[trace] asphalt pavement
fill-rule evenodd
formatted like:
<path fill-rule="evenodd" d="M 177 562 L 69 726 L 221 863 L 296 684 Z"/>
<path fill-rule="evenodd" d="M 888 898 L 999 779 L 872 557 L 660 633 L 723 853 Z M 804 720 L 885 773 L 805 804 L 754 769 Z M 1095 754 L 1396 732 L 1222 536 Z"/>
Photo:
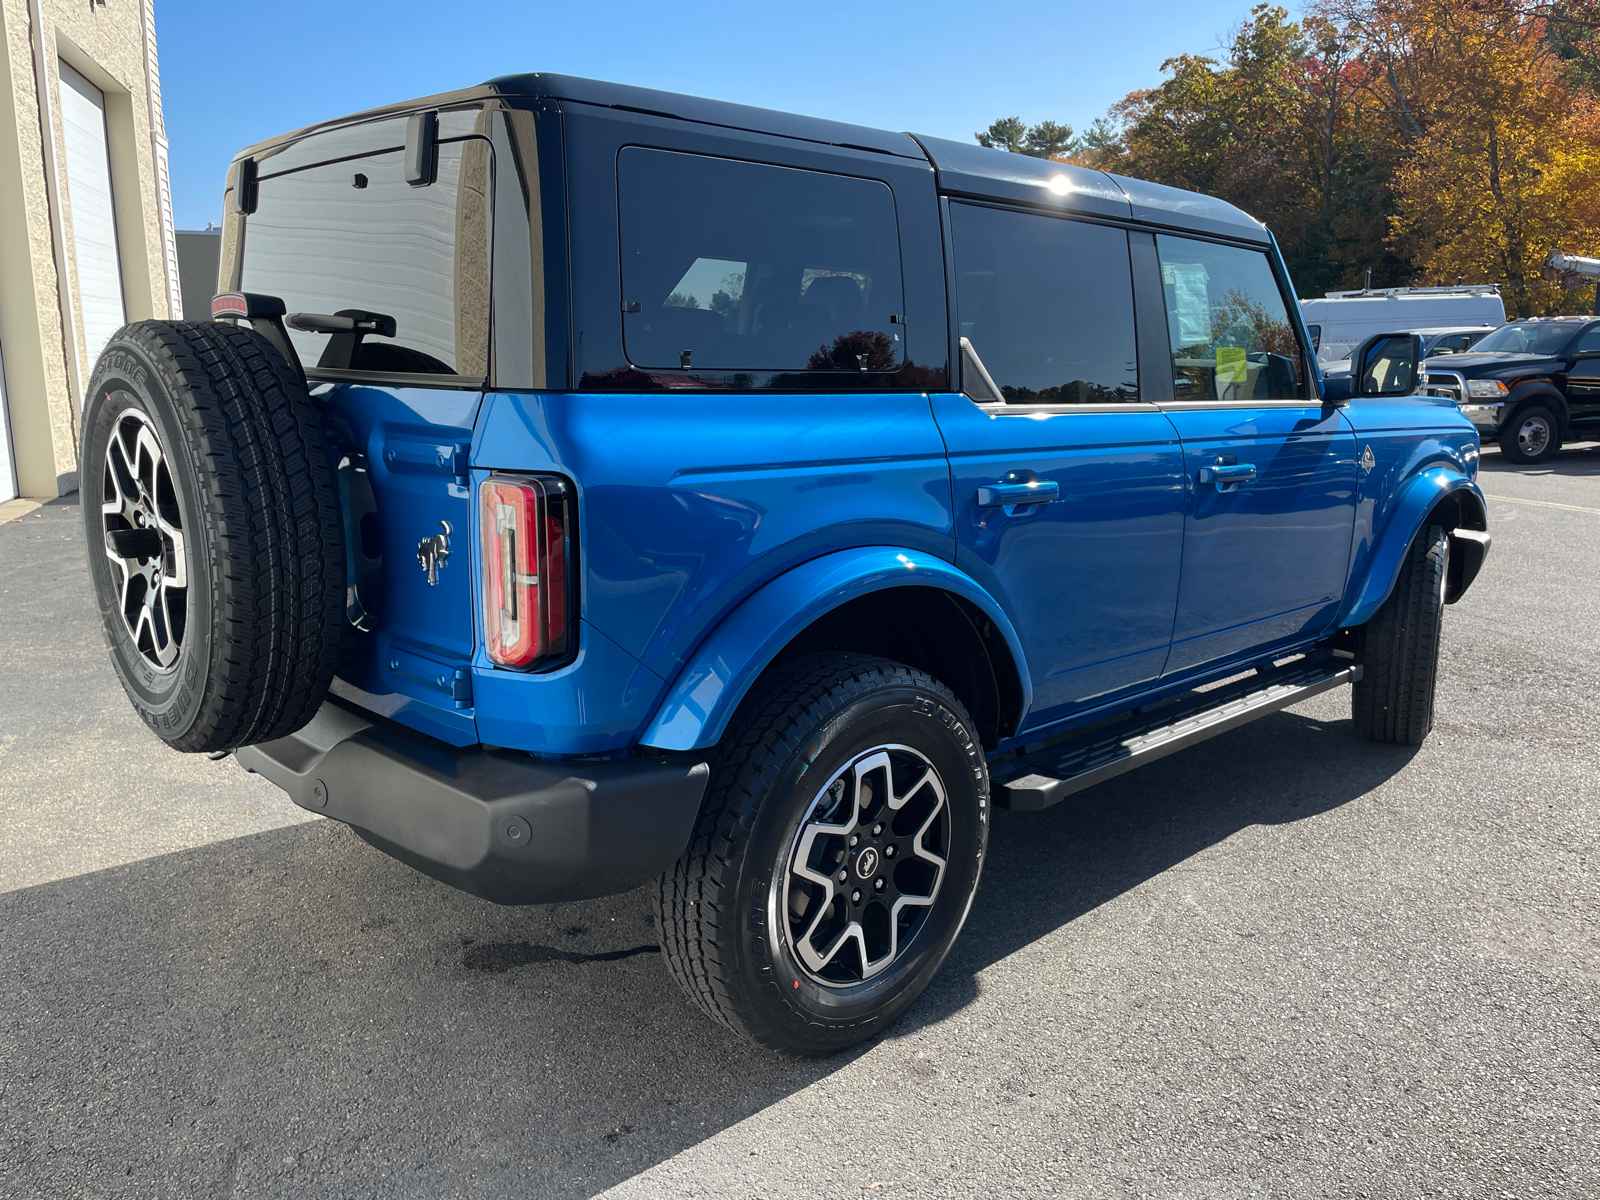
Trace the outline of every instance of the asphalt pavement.
<path fill-rule="evenodd" d="M 89 595 L 77 506 L 58 501 L 0 530 L 0 1197 L 947 1197 L 1595 1197 L 1600 1186 L 1600 449 L 1584 446 L 1530 470 L 1484 456 L 1495 550 L 1472 593 L 1448 611 L 1437 730 L 1419 751 L 1371 745 L 1353 737 L 1345 692 L 1326 695 L 1101 786 L 1041 814 L 998 813 L 974 916 L 940 978 L 902 1021 L 863 1048 L 825 1061 L 789 1061 L 738 1043 L 682 999 L 661 965 L 646 894 L 544 908 L 500 909 L 415 874 L 236 766 L 167 752 L 133 715 L 111 674 Z"/>

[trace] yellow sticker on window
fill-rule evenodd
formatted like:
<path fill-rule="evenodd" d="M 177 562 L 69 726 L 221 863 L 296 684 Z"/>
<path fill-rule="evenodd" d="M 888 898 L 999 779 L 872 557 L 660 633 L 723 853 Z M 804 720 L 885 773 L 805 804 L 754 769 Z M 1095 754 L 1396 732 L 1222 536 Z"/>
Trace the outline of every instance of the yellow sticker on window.
<path fill-rule="evenodd" d="M 1244 384 L 1248 381 L 1247 353 L 1244 348 L 1232 347 L 1217 347 L 1216 382 L 1219 388 L 1228 384 Z"/>

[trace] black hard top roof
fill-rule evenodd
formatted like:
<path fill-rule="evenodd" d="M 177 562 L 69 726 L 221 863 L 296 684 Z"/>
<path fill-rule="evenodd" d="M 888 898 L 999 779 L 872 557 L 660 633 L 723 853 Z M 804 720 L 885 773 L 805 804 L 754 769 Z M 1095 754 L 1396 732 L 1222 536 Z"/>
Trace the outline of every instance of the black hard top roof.
<path fill-rule="evenodd" d="M 376 109 L 297 130 L 244 149 L 239 156 L 260 153 L 318 131 L 388 115 L 460 103 L 496 95 L 546 98 L 607 107 L 931 162 L 942 192 L 976 198 L 1025 203 L 1269 243 L 1266 227 L 1235 206 L 1209 196 L 1088 169 L 936 137 L 902 133 L 656 90 L 551 73 L 528 73 L 498 77 L 476 87 Z"/>
<path fill-rule="evenodd" d="M 940 138 L 916 135 L 937 170 L 940 191 L 950 194 L 1030 203 L 1261 242 L 1271 241 L 1266 226 L 1233 205 L 1210 196 L 1071 165 Z"/>
<path fill-rule="evenodd" d="M 922 160 L 923 156 L 914 141 L 906 134 L 674 93 L 557 74 L 533 73 L 499 77 L 488 82 L 503 94 L 560 99 L 786 137 Z"/>

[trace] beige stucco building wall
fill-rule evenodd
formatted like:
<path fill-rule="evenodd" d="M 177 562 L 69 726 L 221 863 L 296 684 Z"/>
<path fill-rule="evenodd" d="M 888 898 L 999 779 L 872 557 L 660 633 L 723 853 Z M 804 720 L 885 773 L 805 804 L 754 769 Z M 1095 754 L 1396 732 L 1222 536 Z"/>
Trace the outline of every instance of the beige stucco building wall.
<path fill-rule="evenodd" d="M 126 318 L 169 318 L 180 306 L 155 44 L 153 0 L 0 0 L 0 347 L 18 489 L 23 496 L 54 497 L 78 487 L 77 446 L 83 389 L 93 365 L 87 360 L 68 197 L 59 63 L 65 61 L 104 93 L 112 194 Z"/>

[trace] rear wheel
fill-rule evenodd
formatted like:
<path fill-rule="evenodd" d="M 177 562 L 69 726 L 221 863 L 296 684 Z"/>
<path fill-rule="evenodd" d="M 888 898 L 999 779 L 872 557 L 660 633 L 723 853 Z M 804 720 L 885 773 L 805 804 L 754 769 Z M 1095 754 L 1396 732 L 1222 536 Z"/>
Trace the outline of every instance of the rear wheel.
<path fill-rule="evenodd" d="M 658 884 L 657 907 L 666 964 L 685 991 L 707 1014 L 760 1045 L 796 1055 L 826 1054 L 858 1042 L 887 1026 L 911 1004 L 937 972 L 966 919 L 978 882 L 988 832 L 988 776 L 973 723 L 951 692 L 919 670 L 858 654 L 828 653 L 797 660 L 771 677 L 745 702 L 713 760 L 713 782 L 689 849 Z"/>
<path fill-rule="evenodd" d="M 1351 692 L 1353 717 L 1357 732 L 1370 740 L 1419 746 L 1433 727 L 1445 591 L 1448 577 L 1449 534 L 1441 525 L 1426 525 L 1409 548 L 1391 596 L 1367 624 L 1357 629 L 1355 653 L 1364 673 Z"/>
<path fill-rule="evenodd" d="M 327 693 L 344 638 L 344 543 L 335 482 L 320 426 L 320 415 L 299 379 L 265 340 L 251 330 L 225 324 L 146 321 L 125 326 L 110 341 L 91 378 L 82 445 L 83 507 L 90 570 L 114 667 L 132 704 L 149 726 L 177 750 L 214 752 L 285 736 L 309 722 Z"/>
<path fill-rule="evenodd" d="M 1560 446 L 1559 426 L 1553 412 L 1543 405 L 1529 404 L 1518 409 L 1502 429 L 1499 438 L 1500 448 L 1508 459 L 1522 465 L 1535 465 L 1548 459 Z"/>

